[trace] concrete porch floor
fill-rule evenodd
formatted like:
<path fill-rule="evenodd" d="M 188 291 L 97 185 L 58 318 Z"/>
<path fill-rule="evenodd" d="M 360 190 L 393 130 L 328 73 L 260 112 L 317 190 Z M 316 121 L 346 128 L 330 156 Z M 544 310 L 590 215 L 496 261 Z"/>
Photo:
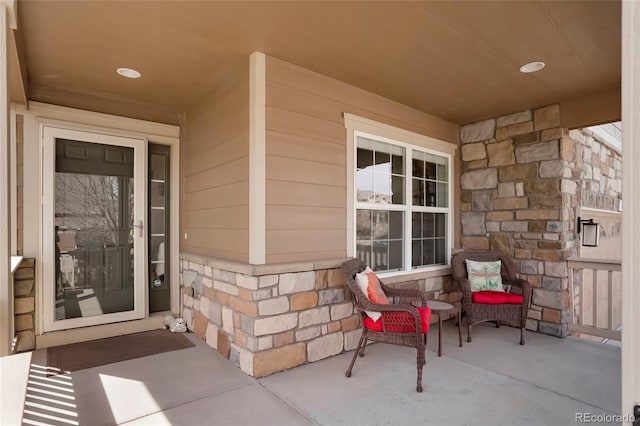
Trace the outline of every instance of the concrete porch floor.
<path fill-rule="evenodd" d="M 50 377 L 46 375 L 46 351 L 33 352 L 23 424 L 100 425 L 112 424 L 175 425 L 394 425 L 409 424 L 432 425 L 567 425 L 576 423 L 576 413 L 617 415 L 620 405 L 620 348 L 571 338 L 560 339 L 526 332 L 526 346 L 519 346 L 518 330 L 504 326 L 498 329 L 488 324 L 474 327 L 473 342 L 457 347 L 457 332 L 453 322 L 445 322 L 443 333 L 443 357 L 437 357 L 437 326 L 430 331 L 423 394 L 415 391 L 415 350 L 383 344 L 368 346 L 366 357 L 357 359 L 351 379 L 343 376 L 352 352 L 256 380 L 247 376 L 192 334 L 187 335 L 195 347 Z"/>

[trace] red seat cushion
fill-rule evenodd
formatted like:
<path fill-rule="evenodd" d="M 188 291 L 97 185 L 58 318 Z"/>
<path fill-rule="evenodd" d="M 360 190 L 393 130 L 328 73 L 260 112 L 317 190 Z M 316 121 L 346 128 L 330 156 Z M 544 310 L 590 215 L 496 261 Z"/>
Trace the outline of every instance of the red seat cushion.
<path fill-rule="evenodd" d="M 523 296 L 521 295 L 503 292 L 493 291 L 481 291 L 477 292 L 472 292 L 472 299 L 473 303 L 488 304 L 523 304 Z"/>
<path fill-rule="evenodd" d="M 381 318 L 376 321 L 367 316 L 363 321 L 364 326 L 370 330 L 379 332 L 383 331 L 383 319 L 385 323 L 387 332 L 415 332 L 415 318 L 409 312 L 398 311 L 400 312 L 383 312 Z M 422 323 L 422 332 L 427 333 L 429 329 L 429 322 L 431 313 L 431 309 L 428 307 L 416 307 L 421 317 Z"/>

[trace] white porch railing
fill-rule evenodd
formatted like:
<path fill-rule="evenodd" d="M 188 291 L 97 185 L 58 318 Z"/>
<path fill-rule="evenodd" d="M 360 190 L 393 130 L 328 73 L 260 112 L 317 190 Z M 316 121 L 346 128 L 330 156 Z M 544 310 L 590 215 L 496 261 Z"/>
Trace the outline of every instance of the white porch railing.
<path fill-rule="evenodd" d="M 571 321 L 569 327 L 572 331 L 620 341 L 622 336 L 619 328 L 621 324 L 621 262 L 617 260 L 590 259 L 573 257 L 568 259 L 569 277 L 569 286 L 571 301 Z"/>

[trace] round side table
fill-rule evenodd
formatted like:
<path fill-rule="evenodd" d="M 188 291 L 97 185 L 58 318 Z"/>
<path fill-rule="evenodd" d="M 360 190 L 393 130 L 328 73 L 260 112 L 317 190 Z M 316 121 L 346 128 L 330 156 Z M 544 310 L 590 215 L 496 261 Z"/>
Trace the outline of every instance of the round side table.
<path fill-rule="evenodd" d="M 456 314 L 458 323 L 459 345 L 461 347 L 463 346 L 462 342 L 461 327 L 461 317 L 460 310 L 453 305 L 442 301 L 431 300 L 427 302 L 427 306 L 431 309 L 432 313 L 438 314 L 438 326 L 439 330 L 438 343 L 438 356 L 441 357 L 442 355 L 442 315 L 449 315 Z"/>

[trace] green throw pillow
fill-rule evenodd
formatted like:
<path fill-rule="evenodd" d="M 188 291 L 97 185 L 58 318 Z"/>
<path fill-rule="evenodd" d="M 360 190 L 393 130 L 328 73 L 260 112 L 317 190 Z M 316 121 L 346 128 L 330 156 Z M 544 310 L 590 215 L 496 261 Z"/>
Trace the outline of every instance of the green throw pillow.
<path fill-rule="evenodd" d="M 502 283 L 501 272 L 501 261 L 485 262 L 466 260 L 468 278 L 472 292 L 483 291 L 504 291 Z"/>

